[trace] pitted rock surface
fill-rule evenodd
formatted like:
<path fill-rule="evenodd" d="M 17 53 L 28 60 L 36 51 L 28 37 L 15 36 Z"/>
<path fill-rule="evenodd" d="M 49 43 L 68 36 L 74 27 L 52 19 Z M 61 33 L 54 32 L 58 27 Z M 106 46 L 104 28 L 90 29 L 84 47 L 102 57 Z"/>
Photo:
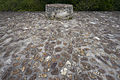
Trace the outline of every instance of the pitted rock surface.
<path fill-rule="evenodd" d="M 0 76 L 1 80 L 120 80 L 120 12 L 75 12 L 73 15 L 73 19 L 69 20 L 49 20 L 45 18 L 45 12 L 0 12 Z"/>
<path fill-rule="evenodd" d="M 46 17 L 49 19 L 58 19 L 56 20 L 61 19 L 71 19 L 72 18 L 73 10 L 73 5 L 69 4 L 46 4 L 46 8 L 45 13 L 46 11 Z"/>

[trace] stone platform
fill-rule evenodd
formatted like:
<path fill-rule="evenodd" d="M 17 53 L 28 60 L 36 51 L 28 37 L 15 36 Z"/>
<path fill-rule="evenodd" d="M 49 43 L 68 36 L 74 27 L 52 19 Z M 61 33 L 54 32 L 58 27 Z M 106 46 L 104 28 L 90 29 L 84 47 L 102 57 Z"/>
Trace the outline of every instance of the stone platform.
<path fill-rule="evenodd" d="M 120 80 L 120 12 L 95 12 L 89 11 L 91 12 L 74 12 L 73 14 L 73 18 L 69 20 L 50 20 L 45 17 L 45 12 L 0 12 L 0 80 Z"/>
<path fill-rule="evenodd" d="M 68 19 L 72 18 L 73 8 L 73 6 L 69 4 L 47 4 L 46 7 L 46 16 L 50 19 Z"/>

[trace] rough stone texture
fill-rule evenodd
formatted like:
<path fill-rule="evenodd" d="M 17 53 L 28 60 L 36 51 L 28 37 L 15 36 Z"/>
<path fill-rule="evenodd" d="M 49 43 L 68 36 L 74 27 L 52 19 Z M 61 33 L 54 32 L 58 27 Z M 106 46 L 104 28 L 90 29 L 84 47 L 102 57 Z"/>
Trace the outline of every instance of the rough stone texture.
<path fill-rule="evenodd" d="M 0 80 L 56 80 L 120 80 L 120 12 L 76 12 L 73 14 L 73 18 L 70 20 L 49 20 L 44 16 L 45 12 L 0 12 Z"/>
<path fill-rule="evenodd" d="M 46 16 L 50 19 L 68 19 L 72 18 L 73 10 L 73 6 L 69 4 L 47 4 L 46 7 Z"/>

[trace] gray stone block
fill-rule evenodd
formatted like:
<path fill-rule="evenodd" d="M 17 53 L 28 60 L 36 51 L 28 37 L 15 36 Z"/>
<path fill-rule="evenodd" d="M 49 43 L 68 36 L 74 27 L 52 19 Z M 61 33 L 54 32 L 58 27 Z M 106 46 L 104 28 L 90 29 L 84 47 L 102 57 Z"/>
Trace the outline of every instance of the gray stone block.
<path fill-rule="evenodd" d="M 73 10 L 73 6 L 69 4 L 47 4 L 46 7 L 46 14 L 47 18 L 52 19 L 68 19 L 72 18 Z"/>

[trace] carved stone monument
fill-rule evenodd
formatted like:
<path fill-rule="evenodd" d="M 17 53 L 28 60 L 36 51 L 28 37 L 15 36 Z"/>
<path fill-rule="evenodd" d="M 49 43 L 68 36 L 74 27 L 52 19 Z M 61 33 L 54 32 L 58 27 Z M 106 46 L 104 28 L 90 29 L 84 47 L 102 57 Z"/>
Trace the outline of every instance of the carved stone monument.
<path fill-rule="evenodd" d="M 72 18 L 73 10 L 73 6 L 69 4 L 47 4 L 46 7 L 46 14 L 47 18 L 52 19 L 71 19 Z"/>

